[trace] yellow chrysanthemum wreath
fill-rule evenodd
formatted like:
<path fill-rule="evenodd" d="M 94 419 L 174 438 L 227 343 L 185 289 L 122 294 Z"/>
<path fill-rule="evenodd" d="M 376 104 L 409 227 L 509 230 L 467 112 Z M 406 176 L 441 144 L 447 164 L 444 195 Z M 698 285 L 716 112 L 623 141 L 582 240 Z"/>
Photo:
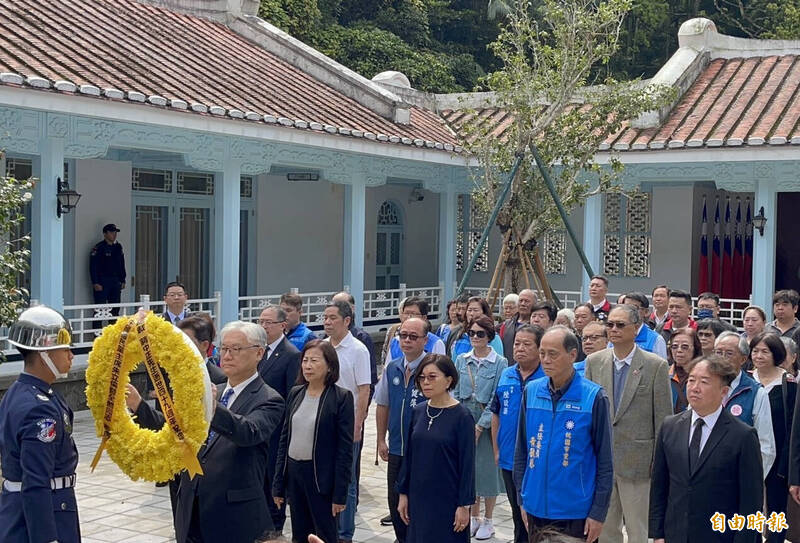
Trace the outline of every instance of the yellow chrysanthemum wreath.
<path fill-rule="evenodd" d="M 187 455 L 195 460 L 199 449 L 207 437 L 210 412 L 210 384 L 204 361 L 198 350 L 183 333 L 168 322 L 150 312 L 144 320 L 144 332 L 155 361 L 169 374 L 174 410 L 183 439 L 182 443 L 167 423 L 158 432 L 139 427 L 126 409 L 125 392 L 130 379 L 129 375 L 146 357 L 141 343 L 137 317 L 124 317 L 103 329 L 102 335 L 95 340 L 88 359 L 86 397 L 94 419 L 98 437 L 104 437 L 105 448 L 113 461 L 133 480 L 143 479 L 156 482 L 166 481 L 187 467 Z M 115 383 L 113 370 L 118 347 L 126 327 L 128 336 L 124 344 L 124 353 Z M 110 424 L 105 420 L 111 386 L 116 385 L 116 392 L 110 412 Z"/>

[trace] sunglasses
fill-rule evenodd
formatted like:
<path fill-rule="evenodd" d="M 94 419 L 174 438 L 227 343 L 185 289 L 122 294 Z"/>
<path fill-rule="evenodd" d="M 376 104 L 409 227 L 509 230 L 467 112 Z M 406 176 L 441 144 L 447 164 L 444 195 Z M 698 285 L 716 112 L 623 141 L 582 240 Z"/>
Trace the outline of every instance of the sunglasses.
<path fill-rule="evenodd" d="M 626 327 L 629 323 L 620 322 L 612 321 L 607 321 L 606 320 L 605 325 L 607 328 L 612 329 L 616 327 L 618 329 L 622 329 Z"/>
<path fill-rule="evenodd" d="M 487 332 L 483 330 L 468 330 L 466 334 L 470 337 L 485 338 L 487 337 Z"/>
<path fill-rule="evenodd" d="M 404 340 L 408 339 L 412 341 L 416 341 L 422 338 L 424 336 L 420 336 L 416 334 L 404 332 L 400 332 L 396 335 L 402 340 Z"/>

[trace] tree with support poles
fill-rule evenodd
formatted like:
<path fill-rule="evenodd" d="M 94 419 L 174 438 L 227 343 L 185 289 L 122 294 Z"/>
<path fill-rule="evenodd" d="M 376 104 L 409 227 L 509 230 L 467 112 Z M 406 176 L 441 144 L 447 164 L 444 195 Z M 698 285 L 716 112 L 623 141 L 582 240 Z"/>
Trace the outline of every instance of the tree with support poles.
<path fill-rule="evenodd" d="M 20 231 L 24 221 L 24 205 L 32 199 L 33 180 L 18 180 L 12 177 L 1 176 L 0 181 L 0 326 L 6 326 L 16 320 L 19 313 L 26 305 L 29 294 L 26 289 L 18 285 L 19 276 L 28 269 L 30 253 L 28 245 L 30 240 L 28 233 Z"/>
<path fill-rule="evenodd" d="M 548 231 L 564 224 L 582 253 L 565 215 L 594 194 L 621 190 L 614 182 L 622 167 L 621 162 L 611 153 L 606 164 L 599 164 L 595 157 L 604 139 L 644 113 L 654 111 L 666 105 L 674 96 L 674 90 L 637 80 L 623 83 L 609 79 L 598 82 L 594 76 L 616 51 L 623 20 L 632 7 L 632 0 L 541 0 L 534 4 L 526 0 L 516 0 L 504 26 L 492 49 L 502 61 L 502 68 L 487 77 L 485 83 L 492 92 L 493 102 L 485 106 L 501 108 L 506 114 L 506 125 L 500 128 L 486 115 L 470 115 L 457 127 L 465 140 L 465 147 L 480 163 L 473 196 L 487 215 L 494 210 L 486 232 L 496 224 L 502 233 L 505 243 L 495 270 L 494 286 L 506 286 L 515 292 L 530 283 L 529 274 L 548 298 L 551 293 L 535 248 L 536 241 Z M 511 184 L 507 201 L 504 189 L 507 182 Z"/>

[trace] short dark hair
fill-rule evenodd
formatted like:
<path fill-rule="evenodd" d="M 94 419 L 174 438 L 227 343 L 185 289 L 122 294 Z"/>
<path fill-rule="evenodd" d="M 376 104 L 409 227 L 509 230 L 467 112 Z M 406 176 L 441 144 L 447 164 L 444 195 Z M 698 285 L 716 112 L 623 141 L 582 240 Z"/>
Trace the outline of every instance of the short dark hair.
<path fill-rule="evenodd" d="M 299 310 L 302 308 L 303 302 L 302 297 L 298 294 L 289 292 L 281 295 L 279 302 L 281 304 L 286 304 L 294 307 Z"/>
<path fill-rule="evenodd" d="M 713 301 L 718 308 L 720 304 L 720 297 L 716 293 L 710 292 L 702 292 L 698 297 L 698 301 L 703 300 L 709 300 Z"/>
<path fill-rule="evenodd" d="M 425 299 L 416 296 L 412 296 L 405 299 L 402 304 L 403 309 L 410 306 L 416 306 L 422 316 L 427 316 L 429 312 L 429 304 Z"/>
<path fill-rule="evenodd" d="M 668 295 L 670 290 L 669 287 L 667 285 L 661 284 L 654 287 L 651 292 L 651 295 L 655 293 L 655 291 L 659 289 L 663 289 L 667 290 Z"/>
<path fill-rule="evenodd" d="M 453 390 L 459 381 L 459 374 L 453 361 L 447 356 L 439 354 L 427 354 L 420 363 L 415 374 L 414 379 L 417 389 L 421 390 L 420 377 L 425 367 L 428 365 L 434 364 L 446 377 L 451 377 L 452 380 L 448 390 Z"/>
<path fill-rule="evenodd" d="M 787 354 L 785 346 L 778 335 L 773 332 L 762 331 L 762 332 L 756 335 L 750 342 L 751 359 L 752 357 L 752 351 L 759 343 L 764 342 L 771 352 L 773 359 L 773 365 L 778 366 L 784 362 L 787 356 Z"/>
<path fill-rule="evenodd" d="M 677 289 L 673 289 L 669 291 L 669 298 L 681 298 L 685 300 L 690 308 L 693 306 L 692 297 L 690 293 L 686 291 Z"/>
<path fill-rule="evenodd" d="M 636 292 L 631 292 L 624 295 L 626 301 L 630 299 L 637 301 L 643 309 L 648 309 L 650 305 L 650 301 L 645 294 L 641 292 L 635 291 Z"/>
<path fill-rule="evenodd" d="M 309 349 L 316 348 L 321 351 L 328 367 L 328 372 L 326 375 L 324 385 L 329 386 L 333 385 L 339 380 L 340 370 L 340 366 L 338 356 L 335 349 L 329 341 L 314 339 L 305 344 L 301 352 L 300 359 L 301 364 L 304 357 Z M 298 373 L 298 377 L 296 383 L 299 385 L 305 385 L 309 382 L 305 378 L 301 369 Z"/>
<path fill-rule="evenodd" d="M 554 322 L 557 316 L 558 311 L 555 305 L 551 302 L 547 300 L 543 300 L 534 304 L 532 307 L 531 312 L 532 313 L 543 310 L 547 312 L 550 321 Z"/>
<path fill-rule="evenodd" d="M 580 304 L 579 304 L 575 307 L 574 311 L 580 308 L 584 308 L 588 309 L 591 314 L 592 318 L 595 319 L 594 308 L 592 304 L 588 302 Z"/>
<path fill-rule="evenodd" d="M 490 307 L 486 299 L 478 296 L 473 296 L 468 299 L 467 304 L 468 305 L 471 303 L 479 303 L 481 306 L 483 314 L 487 316 L 492 317 L 492 312 Z"/>
<path fill-rule="evenodd" d="M 684 328 L 679 328 L 673 331 L 671 335 L 668 347 L 671 349 L 672 343 L 676 337 L 681 335 L 688 336 L 691 340 L 694 351 L 694 357 L 700 356 L 703 353 L 701 344 L 698 336 L 695 330 L 690 327 L 686 327 Z M 671 352 L 667 354 L 671 356 Z"/>
<path fill-rule="evenodd" d="M 477 325 L 483 329 L 487 334 L 488 340 L 491 341 L 493 340 L 496 334 L 494 322 L 489 316 L 485 315 L 481 315 L 474 318 L 468 323 L 467 330 L 471 330 L 473 325 Z"/>
<path fill-rule="evenodd" d="M 184 284 L 181 283 L 177 281 L 172 281 L 167 284 L 164 290 L 165 297 L 167 293 L 170 288 L 175 287 L 179 287 L 184 290 L 184 293 L 188 292 L 187 291 Z"/>
<path fill-rule="evenodd" d="M 580 346 L 576 335 L 568 327 L 561 325 L 555 325 L 545 331 L 545 334 L 557 331 L 563 331 L 564 333 L 562 343 L 563 347 L 567 353 L 573 350 L 579 353 Z"/>
<path fill-rule="evenodd" d="M 800 301 L 800 295 L 796 290 L 792 289 L 783 289 L 785 290 L 780 290 L 774 293 L 772 301 L 773 305 L 780 302 L 785 303 L 789 303 L 793 307 L 797 306 Z"/>
<path fill-rule="evenodd" d="M 687 368 L 687 374 L 691 374 L 695 366 L 702 362 L 707 362 L 710 373 L 719 377 L 725 386 L 729 386 L 737 376 L 738 372 L 734 369 L 733 365 L 724 358 L 717 355 L 706 355 L 697 357 L 690 362 Z"/>
<path fill-rule="evenodd" d="M 207 341 L 210 343 L 214 340 L 216 333 L 214 324 L 210 317 L 207 313 L 194 313 L 176 324 L 179 329 L 184 330 L 190 329 L 198 342 Z"/>
<path fill-rule="evenodd" d="M 338 313 L 342 319 L 349 318 L 351 323 L 354 322 L 354 316 L 353 311 L 351 306 L 348 302 L 340 301 L 330 302 L 324 307 L 327 309 L 333 307 L 337 309 Z"/>
<path fill-rule="evenodd" d="M 529 334 L 534 336 L 535 342 L 538 348 L 541 342 L 541 339 L 544 334 L 545 330 L 541 327 L 537 325 L 524 324 L 518 328 L 516 332 L 516 335 L 523 333 Z"/>
<path fill-rule="evenodd" d="M 607 277 L 603 275 L 599 274 L 595 274 L 597 275 L 593 275 L 590 279 L 590 281 L 596 279 L 601 280 L 607 288 L 609 284 L 609 281 Z"/>
<path fill-rule="evenodd" d="M 701 330 L 710 329 L 716 338 L 718 336 L 724 331 L 729 329 L 725 325 L 720 319 L 711 318 L 702 319 L 697 322 L 697 331 Z"/>

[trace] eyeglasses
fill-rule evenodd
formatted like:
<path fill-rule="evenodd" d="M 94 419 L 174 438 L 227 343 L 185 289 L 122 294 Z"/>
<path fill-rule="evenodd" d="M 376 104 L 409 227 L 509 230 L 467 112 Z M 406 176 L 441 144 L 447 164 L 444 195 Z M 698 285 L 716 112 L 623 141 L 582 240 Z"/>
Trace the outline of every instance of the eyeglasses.
<path fill-rule="evenodd" d="M 682 344 L 672 344 L 670 347 L 671 350 L 676 351 L 687 351 L 687 352 L 693 348 L 693 346 L 685 344 L 681 345 Z"/>
<path fill-rule="evenodd" d="M 241 351 L 253 348 L 258 348 L 262 346 L 258 345 L 251 345 L 249 346 L 235 346 L 231 347 L 227 346 L 221 346 L 219 349 L 220 354 L 223 355 L 229 353 L 234 356 L 237 356 L 241 354 Z"/>
<path fill-rule="evenodd" d="M 621 330 L 622 329 L 629 325 L 631 323 L 627 323 L 615 321 L 605 321 L 605 326 L 610 329 L 616 328 Z"/>
<path fill-rule="evenodd" d="M 485 338 L 487 337 L 487 332 L 483 330 L 473 330 L 471 329 L 467 331 L 467 335 L 470 337 Z"/>
<path fill-rule="evenodd" d="M 584 335 L 582 339 L 585 341 L 589 341 L 591 342 L 596 341 L 602 339 L 606 339 L 606 335 L 596 334 L 594 335 Z"/>
<path fill-rule="evenodd" d="M 440 376 L 437 374 L 431 374 L 427 375 L 420 375 L 418 378 L 419 382 L 423 383 L 424 382 L 433 382 L 437 380 Z"/>
<path fill-rule="evenodd" d="M 402 340 L 407 340 L 416 341 L 426 336 L 420 336 L 416 334 L 412 333 L 404 332 L 400 332 L 396 335 Z"/>
<path fill-rule="evenodd" d="M 268 326 L 276 324 L 281 324 L 287 321 L 284 320 L 282 321 L 271 321 L 262 319 L 258 319 L 258 324 L 262 326 Z"/>
<path fill-rule="evenodd" d="M 717 349 L 714 352 L 715 355 L 720 356 L 727 359 L 732 358 L 737 355 L 735 351 L 730 351 Z"/>
<path fill-rule="evenodd" d="M 401 315 L 405 317 L 410 318 L 414 317 L 418 318 L 422 317 L 422 314 L 418 312 L 408 312 L 404 311 Z"/>

